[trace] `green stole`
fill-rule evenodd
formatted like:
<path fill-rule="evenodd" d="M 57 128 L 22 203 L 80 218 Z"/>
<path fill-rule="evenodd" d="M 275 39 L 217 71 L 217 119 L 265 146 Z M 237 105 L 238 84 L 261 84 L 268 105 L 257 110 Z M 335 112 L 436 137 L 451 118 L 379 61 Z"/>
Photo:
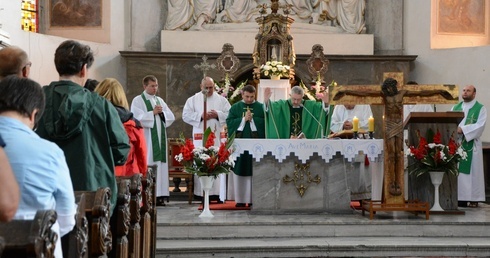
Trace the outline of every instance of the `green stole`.
<path fill-rule="evenodd" d="M 167 157 L 166 150 L 166 130 L 164 121 L 161 121 L 161 140 L 159 143 L 158 139 L 159 139 L 157 130 L 156 117 L 154 117 L 154 124 L 152 128 L 151 129 L 151 138 L 153 153 L 153 161 L 155 162 L 157 161 L 166 162 Z M 153 111 L 153 108 L 151 103 L 145 96 L 143 92 L 141 95 L 144 101 L 147 108 L 147 111 Z M 156 104 L 160 105 L 158 98 L 156 98 Z"/>
<path fill-rule="evenodd" d="M 467 155 L 467 160 L 460 160 L 459 165 L 459 173 L 470 174 L 472 159 L 474 140 L 467 142 L 464 136 L 463 137 L 462 146 L 464 151 L 466 151 Z M 477 123 L 480 111 L 483 105 L 476 101 L 472 108 L 469 109 L 466 118 L 465 125 Z M 463 102 L 459 102 L 453 109 L 453 111 L 463 111 L 462 106 Z"/>
<path fill-rule="evenodd" d="M 302 131 L 302 121 L 303 107 L 294 108 L 289 101 L 288 103 L 290 111 L 290 135 L 293 136 L 298 136 Z"/>

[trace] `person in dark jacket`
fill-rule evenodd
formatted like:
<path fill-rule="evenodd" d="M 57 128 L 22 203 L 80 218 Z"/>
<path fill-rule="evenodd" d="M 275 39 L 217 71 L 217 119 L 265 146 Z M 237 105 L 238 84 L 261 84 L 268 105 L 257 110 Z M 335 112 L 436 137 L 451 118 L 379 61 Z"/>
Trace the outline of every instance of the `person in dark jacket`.
<path fill-rule="evenodd" d="M 108 187 L 112 190 L 111 199 L 111 212 L 115 206 L 117 198 L 117 188 L 114 167 L 125 163 L 130 149 L 128 137 L 115 108 L 109 101 L 95 93 L 83 88 L 87 77 L 88 70 L 94 61 L 93 53 L 89 46 L 72 40 L 67 40 L 60 44 L 56 50 L 54 59 L 56 68 L 59 74 L 59 81 L 55 81 L 43 88 L 46 99 L 46 106 L 45 111 L 38 125 L 37 132 L 41 137 L 56 143 L 64 152 L 75 191 L 94 191 L 101 187 Z"/>
<path fill-rule="evenodd" d="M 116 109 L 129 137 L 131 148 L 125 165 L 120 166 L 116 166 L 116 176 L 131 176 L 137 173 L 141 173 L 142 175 L 146 175 L 147 163 L 147 156 L 146 143 L 142 125 L 138 120 L 133 117 L 133 113 L 129 111 L 129 105 L 123 88 L 119 81 L 113 78 L 107 78 L 102 81 L 95 87 L 94 91 L 111 102 Z"/>

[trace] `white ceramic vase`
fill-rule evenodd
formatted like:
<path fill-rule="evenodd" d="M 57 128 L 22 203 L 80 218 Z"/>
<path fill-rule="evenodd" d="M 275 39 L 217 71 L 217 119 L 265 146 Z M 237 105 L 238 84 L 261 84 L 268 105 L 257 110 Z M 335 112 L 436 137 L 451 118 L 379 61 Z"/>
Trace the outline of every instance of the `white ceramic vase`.
<path fill-rule="evenodd" d="M 430 211 L 444 211 L 440 205 L 439 200 L 439 186 L 441 185 L 445 172 L 437 171 L 431 171 L 429 172 L 431 180 L 431 181 L 434 186 L 434 203 Z"/>
<path fill-rule="evenodd" d="M 199 178 L 201 186 L 204 192 L 204 205 L 203 210 L 199 217 L 202 218 L 210 218 L 214 217 L 209 208 L 209 192 L 210 190 L 213 186 L 215 180 L 214 176 L 201 176 Z"/>

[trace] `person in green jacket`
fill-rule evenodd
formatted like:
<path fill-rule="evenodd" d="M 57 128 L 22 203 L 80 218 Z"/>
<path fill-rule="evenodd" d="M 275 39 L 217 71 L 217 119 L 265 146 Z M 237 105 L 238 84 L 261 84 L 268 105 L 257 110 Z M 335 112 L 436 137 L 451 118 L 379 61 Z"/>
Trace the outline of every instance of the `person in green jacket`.
<path fill-rule="evenodd" d="M 228 135 L 235 133 L 235 138 L 255 138 L 253 139 L 265 138 L 265 127 L 264 108 L 262 103 L 255 101 L 255 96 L 256 90 L 254 86 L 250 85 L 245 85 L 242 90 L 242 101 L 236 103 L 231 107 L 226 121 L 228 130 Z M 252 181 L 251 177 L 253 173 L 253 157 L 248 153 L 243 153 L 237 160 L 233 170 L 234 196 L 235 194 L 236 207 L 245 207 L 247 203 L 252 206 Z"/>
<path fill-rule="evenodd" d="M 59 81 L 55 81 L 42 88 L 46 97 L 46 106 L 45 111 L 38 124 L 36 131 L 40 137 L 56 143 L 64 152 L 69 169 L 74 191 L 94 191 L 101 187 L 109 187 L 111 191 L 111 216 L 117 200 L 117 185 L 114 170 L 115 166 L 124 164 L 130 149 L 129 140 L 125 130 L 113 105 L 104 98 L 95 93 L 91 92 L 83 87 L 87 78 L 87 72 L 94 61 L 93 53 L 89 46 L 72 40 L 67 40 L 60 44 L 56 50 L 54 59 L 56 68 L 59 74 Z"/>

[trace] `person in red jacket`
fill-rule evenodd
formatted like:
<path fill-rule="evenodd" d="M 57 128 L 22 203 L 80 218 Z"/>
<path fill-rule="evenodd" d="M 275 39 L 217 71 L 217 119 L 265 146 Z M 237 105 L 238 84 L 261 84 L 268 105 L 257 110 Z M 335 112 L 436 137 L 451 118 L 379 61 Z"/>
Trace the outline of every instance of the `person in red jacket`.
<path fill-rule="evenodd" d="M 96 87 L 94 91 L 111 102 L 116 109 L 127 133 L 130 141 L 130 151 L 128 155 L 128 158 L 125 164 L 121 166 L 116 166 L 115 171 L 116 176 L 130 176 L 140 172 L 144 176 L 146 175 L 147 163 L 147 156 L 146 145 L 143 128 L 138 120 L 133 117 L 133 113 L 129 112 L 129 105 L 122 85 L 115 78 L 107 78 L 100 82 Z"/>

